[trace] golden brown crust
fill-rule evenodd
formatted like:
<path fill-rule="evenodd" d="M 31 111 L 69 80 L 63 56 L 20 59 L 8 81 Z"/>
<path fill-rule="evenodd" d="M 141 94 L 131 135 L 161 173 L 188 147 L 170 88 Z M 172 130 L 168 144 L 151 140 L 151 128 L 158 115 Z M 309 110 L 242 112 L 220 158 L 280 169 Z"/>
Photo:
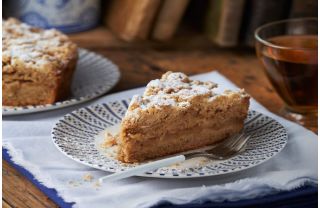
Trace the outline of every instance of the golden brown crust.
<path fill-rule="evenodd" d="M 249 97 L 243 90 L 239 91 L 226 91 L 223 93 L 216 93 L 216 84 L 209 82 L 192 81 L 185 75 L 181 73 L 173 73 L 169 72 L 164 75 L 161 80 L 152 81 L 148 84 L 144 95 L 133 99 L 130 104 L 127 112 L 121 123 L 119 155 L 119 159 L 124 162 L 140 162 L 144 160 L 197 148 L 212 144 L 240 131 L 243 126 L 243 122 L 247 115 L 249 104 Z"/>
<path fill-rule="evenodd" d="M 70 87 L 73 73 L 75 69 L 77 60 L 77 46 L 73 43 L 63 34 L 55 30 L 44 30 L 32 27 L 20 22 L 15 19 L 11 18 L 3 22 L 2 77 L 3 105 L 12 106 L 21 106 L 30 105 L 49 104 L 65 98 L 70 95 Z"/>

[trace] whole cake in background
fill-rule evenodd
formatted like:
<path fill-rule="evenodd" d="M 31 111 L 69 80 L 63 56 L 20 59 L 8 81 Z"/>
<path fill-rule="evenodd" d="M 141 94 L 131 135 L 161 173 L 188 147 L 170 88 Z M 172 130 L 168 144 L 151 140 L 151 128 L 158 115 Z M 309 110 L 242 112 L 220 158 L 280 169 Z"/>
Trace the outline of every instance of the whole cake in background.
<path fill-rule="evenodd" d="M 77 50 L 77 46 L 69 40 L 67 36 L 54 29 L 48 30 L 44 30 L 30 26 L 10 17 L 8 20 L 3 20 L 2 27 L 2 80 L 2 104 L 6 106 L 21 106 L 32 105 L 51 104 L 57 101 L 62 100 L 70 96 L 70 90 L 73 73 L 75 69 L 78 56 Z"/>
<path fill-rule="evenodd" d="M 243 129 L 244 121 L 247 116 L 250 96 L 242 90 L 236 91 L 225 91 L 222 93 L 217 93 L 217 84 L 210 82 L 203 82 L 189 79 L 189 77 L 182 73 L 176 73 L 168 72 L 163 75 L 161 79 L 153 80 L 148 84 L 143 95 L 137 95 L 133 97 L 124 118 L 121 123 L 119 141 L 119 151 L 118 156 L 119 160 L 129 163 L 142 161 L 185 151 L 199 148 L 216 143 L 228 137 L 238 133 Z"/>

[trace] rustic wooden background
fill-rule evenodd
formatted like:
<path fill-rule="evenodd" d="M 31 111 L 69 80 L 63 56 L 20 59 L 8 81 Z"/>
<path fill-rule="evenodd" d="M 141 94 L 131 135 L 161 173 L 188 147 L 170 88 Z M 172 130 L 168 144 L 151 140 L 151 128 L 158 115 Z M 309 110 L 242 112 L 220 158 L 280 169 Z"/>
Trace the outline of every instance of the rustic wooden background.
<path fill-rule="evenodd" d="M 152 79 L 158 78 L 165 72 L 169 70 L 176 71 L 180 71 L 190 75 L 217 70 L 240 87 L 245 89 L 250 95 L 274 113 L 279 114 L 279 111 L 283 105 L 283 103 L 270 85 L 258 60 L 253 49 L 217 49 L 204 37 L 200 34 L 188 34 L 174 39 L 166 43 L 149 42 L 133 43 L 125 43 L 114 37 L 111 32 L 102 27 L 91 31 L 75 34 L 70 36 L 79 46 L 96 52 L 110 59 L 119 66 L 121 73 L 121 80 L 111 92 L 116 92 L 146 85 Z M 3 207 L 35 207 L 39 208 L 44 207 L 58 207 L 23 176 L 10 166 L 7 162 L 3 161 L 2 171 L 3 187 Z M 318 128 L 312 128 L 316 133 Z"/>

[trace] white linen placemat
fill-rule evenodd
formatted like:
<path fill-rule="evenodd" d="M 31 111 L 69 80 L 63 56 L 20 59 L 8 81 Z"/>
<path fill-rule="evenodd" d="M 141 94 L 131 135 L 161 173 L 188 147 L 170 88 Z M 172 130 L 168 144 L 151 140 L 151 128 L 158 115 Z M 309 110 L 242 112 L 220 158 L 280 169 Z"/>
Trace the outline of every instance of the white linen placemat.
<path fill-rule="evenodd" d="M 256 110 L 276 119 L 287 129 L 289 137 L 288 143 L 284 150 L 270 160 L 256 167 L 236 173 L 219 176 L 191 179 L 165 179 L 134 177 L 99 186 L 94 182 L 100 177 L 108 173 L 79 164 L 61 154 L 55 147 L 50 136 L 52 127 L 59 118 L 77 108 L 92 104 L 127 98 L 135 94 L 143 92 L 144 88 L 140 88 L 106 96 L 92 102 L 59 110 L 28 115 L 7 117 L 3 117 L 3 146 L 8 149 L 13 161 L 17 164 L 22 166 L 33 174 L 35 178 L 47 187 L 56 189 L 59 195 L 67 202 L 75 202 L 75 207 L 113 207 L 117 208 L 130 207 L 149 207 L 163 201 L 169 201 L 176 204 L 192 203 L 199 203 L 210 200 L 215 201 L 248 199 L 269 194 L 277 193 L 278 191 L 289 190 L 299 187 L 307 183 L 317 185 L 318 178 L 317 173 L 317 156 L 318 146 L 317 135 L 301 126 L 277 116 L 268 111 L 262 106 L 252 99 L 250 108 Z M 220 84 L 220 90 L 237 88 L 230 81 L 217 72 L 211 72 L 194 76 L 193 78 L 205 81 L 210 80 Z M 93 177 L 92 182 L 87 177 L 87 173 Z"/>

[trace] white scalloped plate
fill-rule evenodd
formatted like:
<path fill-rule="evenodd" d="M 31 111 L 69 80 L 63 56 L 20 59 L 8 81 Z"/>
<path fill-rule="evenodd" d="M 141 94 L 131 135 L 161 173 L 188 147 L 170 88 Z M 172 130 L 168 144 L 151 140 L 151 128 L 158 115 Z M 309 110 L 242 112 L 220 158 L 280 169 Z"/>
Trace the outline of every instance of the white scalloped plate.
<path fill-rule="evenodd" d="M 95 105 L 79 109 L 65 116 L 57 122 L 52 131 L 52 138 L 55 145 L 62 153 L 76 161 L 86 165 L 92 167 L 110 172 L 117 172 L 126 170 L 138 164 L 125 164 L 117 160 L 106 151 L 101 150 L 101 136 L 106 128 L 114 127 L 119 124 L 127 109 L 128 105 L 128 100 L 119 100 L 114 102 Z M 253 167 L 267 161 L 281 151 L 287 143 L 287 133 L 284 127 L 279 123 L 273 119 L 256 111 L 250 111 L 245 125 L 244 132 L 251 135 L 244 151 L 229 159 L 221 161 L 214 161 L 202 158 L 197 158 L 173 166 L 162 168 L 142 174 L 139 176 L 166 178 L 188 178 L 218 175 L 235 172 Z"/>
<path fill-rule="evenodd" d="M 20 107 L 3 106 L 2 111 L 2 115 L 14 115 L 46 111 L 65 107 L 78 104 L 95 98 L 100 96 L 104 94 L 110 90 L 116 85 L 120 78 L 120 73 L 117 66 L 108 59 L 98 54 L 89 51 L 85 49 L 79 49 L 79 58 L 73 80 L 71 89 L 72 95 L 69 99 L 58 102 L 52 104 Z"/>

